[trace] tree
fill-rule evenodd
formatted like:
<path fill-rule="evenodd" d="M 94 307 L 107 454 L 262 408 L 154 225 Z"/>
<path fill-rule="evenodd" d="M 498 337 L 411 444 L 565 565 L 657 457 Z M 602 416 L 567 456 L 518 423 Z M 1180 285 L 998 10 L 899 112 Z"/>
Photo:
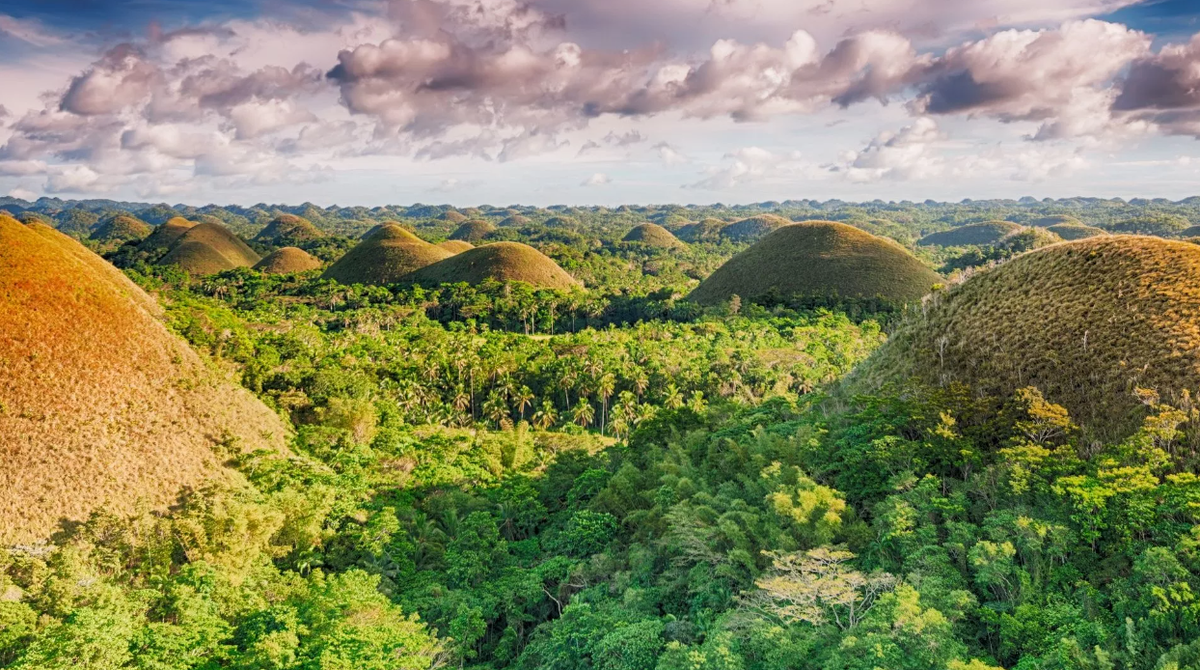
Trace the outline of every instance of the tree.
<path fill-rule="evenodd" d="M 880 595 L 892 589 L 897 583 L 896 578 L 887 573 L 863 574 L 847 565 L 855 555 L 845 550 L 819 548 L 810 551 L 786 554 L 763 552 L 772 558 L 772 570 L 768 576 L 756 580 L 755 584 L 760 590 L 753 601 L 770 615 L 789 623 L 804 622 L 816 626 L 832 623 L 842 630 L 848 631 L 859 625 L 875 604 Z"/>

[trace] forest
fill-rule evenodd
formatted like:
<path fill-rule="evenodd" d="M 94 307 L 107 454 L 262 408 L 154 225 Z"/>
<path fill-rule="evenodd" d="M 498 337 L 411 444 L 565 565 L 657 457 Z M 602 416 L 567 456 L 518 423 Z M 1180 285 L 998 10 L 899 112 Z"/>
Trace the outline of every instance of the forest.
<path fill-rule="evenodd" d="M 216 373 L 232 378 L 286 422 L 287 450 L 249 449 L 230 433 L 213 446 L 228 475 L 185 490 L 167 508 L 141 502 L 131 514 L 104 509 L 61 526 L 50 541 L 0 547 L 0 669 L 258 670 L 800 670 L 1182 670 L 1200 668 L 1200 426 L 1187 370 L 1171 393 L 1132 350 L 1104 351 L 1102 360 L 1121 371 L 1120 425 L 1100 423 L 1083 387 L 1101 385 L 1093 364 L 1053 351 L 1046 373 L 1030 363 L 1006 386 L 978 377 L 941 342 L 918 367 L 938 367 L 939 378 L 893 374 L 898 341 L 915 347 L 939 308 L 991 299 L 969 286 L 1059 248 L 1149 239 L 1190 262 L 1200 199 L 1177 202 L 1097 200 L 858 203 L 799 201 L 739 207 L 475 208 L 174 207 L 103 201 L 0 201 L 0 206 L 26 224 L 43 222 L 105 257 L 162 307 L 161 320 Z M 324 264 L 336 262 L 380 224 L 393 220 L 429 243 L 441 243 L 469 219 L 493 224 L 476 248 L 511 240 L 534 247 L 581 283 L 575 288 L 545 288 L 518 281 L 346 284 L 314 270 L 273 274 L 242 266 L 200 276 L 167 262 L 137 239 L 94 238 L 97 227 L 120 214 L 159 228 L 175 217 L 216 220 L 263 257 L 284 243 L 255 236 L 284 214 L 308 220 L 321 235 L 291 241 Z M 705 278 L 759 241 L 719 231 L 762 215 L 845 224 L 905 250 L 938 280 L 925 300 L 788 289 L 700 305 L 687 297 Z M 1000 220 L 1014 227 L 961 245 L 922 243 L 927 236 Z M 657 223 L 686 243 L 672 249 L 623 237 L 638 222 Z M 1171 330 L 1155 360 L 1190 370 L 1192 343 Z M 1183 287 L 1162 319 L 1194 323 L 1196 296 Z M 1083 323 L 1084 351 L 1118 344 L 1120 335 Z M 1066 224 L 1100 231 L 1079 243 L 1049 229 Z M 1024 322 L 1014 350 L 1035 356 L 1028 332 L 1053 328 Z M 1099 320 L 1104 305 L 1089 303 L 1078 318 Z"/>

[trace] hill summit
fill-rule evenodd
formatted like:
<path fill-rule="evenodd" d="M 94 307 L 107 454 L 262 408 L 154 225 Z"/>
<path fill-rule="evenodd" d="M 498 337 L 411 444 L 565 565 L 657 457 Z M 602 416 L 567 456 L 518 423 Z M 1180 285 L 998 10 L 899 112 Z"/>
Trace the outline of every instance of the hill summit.
<path fill-rule="evenodd" d="M 150 235 L 153 230 L 147 223 L 128 215 L 120 214 L 102 221 L 92 233 L 89 239 L 100 242 L 120 242 L 141 240 Z"/>
<path fill-rule="evenodd" d="M 1009 221 L 991 221 L 979 223 L 970 224 L 925 236 L 918 243 L 923 246 L 941 246 L 946 247 L 976 245 L 992 245 L 998 243 L 1006 236 L 1023 230 L 1023 226 Z"/>
<path fill-rule="evenodd" d="M 346 284 L 366 284 L 383 285 L 397 282 L 414 271 L 450 257 L 451 252 L 423 240 L 397 223 L 391 222 L 380 225 L 364 237 L 362 241 L 327 269 L 322 277 Z"/>
<path fill-rule="evenodd" d="M 65 520 L 80 520 L 99 507 L 114 513 L 131 513 L 139 498 L 159 507 L 174 502 L 179 491 L 225 472 L 212 447 L 231 438 L 245 448 L 282 448 L 287 430 L 279 418 L 246 391 L 214 376 L 190 348 L 156 319 L 157 304 L 116 269 L 68 237 L 43 225 L 24 226 L 8 216 L 0 216 L 0 451 L 6 461 L 0 471 L 0 545 L 45 539 Z"/>
<path fill-rule="evenodd" d="M 307 219 L 289 214 L 282 214 L 270 222 L 255 238 L 256 241 L 265 242 L 276 245 L 291 246 L 310 240 L 324 237 L 324 233 L 317 228 Z"/>
<path fill-rule="evenodd" d="M 737 295 L 745 299 L 755 299 L 772 293 L 784 296 L 859 298 L 883 298 L 890 301 L 905 302 L 918 299 L 930 291 L 941 278 L 900 245 L 888 239 L 880 238 L 848 225 L 829 221 L 809 221 L 782 226 L 724 264 L 691 293 L 689 299 L 704 305 L 720 304 Z"/>
<path fill-rule="evenodd" d="M 322 264 L 320 260 L 314 257 L 303 250 L 295 247 L 283 247 L 272 252 L 255 265 L 254 269 L 267 274 L 287 274 L 303 272 L 320 268 Z"/>
<path fill-rule="evenodd" d="M 1134 393 L 1135 387 L 1154 388 L 1167 401 L 1184 391 L 1200 389 L 1200 246 L 1150 237 L 1103 236 L 1049 246 L 1023 255 L 973 277 L 954 289 L 935 295 L 920 313 L 913 314 L 892 338 L 852 376 L 851 388 L 865 389 L 912 380 L 930 384 L 967 383 L 977 392 L 1006 397 L 1025 385 L 1039 387 L 1050 401 L 1066 406 L 1077 422 L 1103 433 L 1128 433 L 1139 425 L 1144 408 Z"/>
<path fill-rule="evenodd" d="M 200 276 L 208 275 L 240 267 L 254 267 L 262 258 L 239 238 L 222 225 L 211 223 L 202 223 L 188 229 L 173 242 L 168 253 L 158 262 L 163 265 L 175 265 L 193 275 Z"/>
<path fill-rule="evenodd" d="M 633 242 L 664 249 L 678 249 L 685 246 L 678 238 L 665 228 L 653 223 L 644 223 L 634 227 L 622 240 L 626 242 Z"/>
<path fill-rule="evenodd" d="M 155 227 L 151 234 L 144 239 L 138 247 L 140 251 L 153 253 L 167 250 L 186 232 L 197 225 L 196 223 L 181 217 L 174 217 Z"/>
<path fill-rule="evenodd" d="M 497 229 L 492 223 L 485 220 L 478 219 L 474 219 L 463 222 L 449 237 L 450 241 L 462 241 L 472 243 L 476 243 L 485 239 L 491 233 Z"/>
<path fill-rule="evenodd" d="M 578 282 L 549 258 L 532 247 L 517 242 L 498 242 L 463 252 L 417 271 L 407 277 L 405 281 L 430 286 L 451 283 L 465 282 L 469 284 L 478 284 L 488 279 L 504 282 L 515 281 L 525 282 L 539 288 L 568 289 L 579 286 Z"/>

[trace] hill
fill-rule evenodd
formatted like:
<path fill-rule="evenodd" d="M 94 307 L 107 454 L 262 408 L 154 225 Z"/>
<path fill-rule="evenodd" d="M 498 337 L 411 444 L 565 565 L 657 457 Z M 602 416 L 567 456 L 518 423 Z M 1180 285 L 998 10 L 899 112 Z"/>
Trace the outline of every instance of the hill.
<path fill-rule="evenodd" d="M 776 292 L 782 296 L 864 298 L 880 297 L 893 301 L 911 301 L 926 295 L 941 278 L 905 249 L 893 241 L 877 237 L 848 225 L 825 221 L 810 221 L 782 226 L 727 262 L 694 290 L 688 299 L 707 305 L 721 304 L 736 295 L 746 299 L 753 299 Z"/>
<path fill-rule="evenodd" d="M 305 218 L 289 214 L 282 214 L 274 219 L 255 237 L 256 241 L 264 242 L 275 245 L 291 246 L 314 239 L 325 237 L 324 233 Z"/>
<path fill-rule="evenodd" d="M 527 225 L 531 223 L 531 219 L 522 215 L 514 214 L 500 221 L 498 225 L 501 227 L 518 227 Z"/>
<path fill-rule="evenodd" d="M 321 268 L 322 262 L 301 249 L 294 247 L 283 247 L 271 253 L 254 266 L 255 270 L 269 274 L 287 274 L 304 272 Z"/>
<path fill-rule="evenodd" d="M 1006 236 L 1024 229 L 1021 225 L 1007 221 L 991 221 L 962 226 L 951 230 L 930 234 L 919 240 L 918 244 L 924 246 L 941 246 L 945 247 L 979 245 L 994 245 Z"/>
<path fill-rule="evenodd" d="M 1200 236 L 1200 226 L 1191 226 L 1181 231 L 1178 235 L 1182 238 L 1188 238 Z"/>
<path fill-rule="evenodd" d="M 662 226 L 652 223 L 644 223 L 634 227 L 622 240 L 626 242 L 632 242 L 644 244 L 648 246 L 666 249 L 676 249 L 684 247 L 683 243 L 673 234 Z"/>
<path fill-rule="evenodd" d="M 414 234 L 395 223 L 385 223 L 370 233 L 357 245 L 327 269 L 322 276 L 346 284 L 368 284 L 381 285 L 394 283 L 415 271 L 452 256 L 451 252 L 422 240 Z"/>
<path fill-rule="evenodd" d="M 700 221 L 682 226 L 676 233 L 678 239 L 690 243 L 715 243 L 721 241 L 721 231 L 728 226 L 728 222 L 713 218 L 708 218 Z"/>
<path fill-rule="evenodd" d="M 852 377 L 851 388 L 868 390 L 890 381 L 913 379 L 932 384 L 964 382 L 980 392 L 1006 397 L 1023 386 L 1038 386 L 1050 401 L 1064 405 L 1076 420 L 1102 433 L 1124 435 L 1139 424 L 1144 406 L 1132 393 L 1136 387 L 1156 388 L 1165 400 L 1175 398 L 1183 389 L 1200 389 L 1200 246 L 1148 237 L 1105 236 L 1054 245 L 1026 254 L 977 275 L 952 290 L 937 295 L 927 308 L 916 314 Z"/>
<path fill-rule="evenodd" d="M 481 283 L 488 278 L 502 282 L 517 281 L 525 282 L 539 288 L 568 289 L 578 286 L 578 282 L 550 259 L 532 247 L 514 242 L 498 242 L 466 251 L 412 273 L 405 281 L 430 286 L 451 283 L 465 282 L 472 285 Z"/>
<path fill-rule="evenodd" d="M 449 240 L 476 243 L 486 238 L 488 234 L 496 230 L 496 226 L 485 220 L 474 219 L 463 222 L 449 237 Z"/>
<path fill-rule="evenodd" d="M 239 267 L 252 267 L 262 260 L 258 254 L 224 226 L 210 223 L 203 223 L 186 230 L 171 246 L 170 250 L 158 263 L 164 265 L 174 265 L 196 276 L 204 276 Z"/>
<path fill-rule="evenodd" d="M 475 246 L 469 242 L 458 240 L 447 240 L 437 245 L 437 246 L 450 252 L 453 254 L 461 253 L 475 248 Z"/>
<path fill-rule="evenodd" d="M 720 236 L 724 239 L 734 242 L 755 242 L 777 229 L 793 222 L 789 220 L 775 215 L 760 215 L 740 220 L 730 224 L 721 229 Z"/>
<path fill-rule="evenodd" d="M 157 226 L 150 235 L 146 237 L 138 247 L 140 251 L 153 253 L 168 250 L 184 233 L 199 224 L 180 217 L 174 217 Z"/>
<path fill-rule="evenodd" d="M 124 242 L 144 239 L 153 232 L 153 228 L 144 222 L 131 216 L 122 214 L 108 218 L 101 222 L 91 234 L 89 239 L 100 242 Z"/>
<path fill-rule="evenodd" d="M 1075 240 L 1109 234 L 1105 230 L 1080 223 L 1062 223 L 1049 226 L 1045 229 L 1052 233 L 1065 240 Z"/>
<path fill-rule="evenodd" d="M 1053 226 L 1068 224 L 1077 225 L 1086 225 L 1075 216 L 1065 215 L 1049 215 L 1051 216 L 1040 217 L 1029 222 L 1030 226 L 1042 228 L 1049 228 Z"/>
<path fill-rule="evenodd" d="M 243 389 L 213 376 L 205 364 L 155 317 L 157 303 L 110 265 L 61 233 L 40 225 L 25 227 L 10 217 L 0 216 L 0 448 L 6 463 L 0 470 L 0 545 L 44 539 L 65 519 L 80 520 L 97 507 L 115 513 L 131 513 L 139 497 L 158 507 L 174 502 L 180 490 L 225 472 L 212 448 L 227 438 L 235 438 L 243 448 L 282 448 L 288 430 L 278 417 Z"/>
<path fill-rule="evenodd" d="M 460 212 L 454 210 L 450 210 L 445 212 L 438 217 L 438 220 L 454 223 L 461 223 L 467 220 L 468 217 Z"/>

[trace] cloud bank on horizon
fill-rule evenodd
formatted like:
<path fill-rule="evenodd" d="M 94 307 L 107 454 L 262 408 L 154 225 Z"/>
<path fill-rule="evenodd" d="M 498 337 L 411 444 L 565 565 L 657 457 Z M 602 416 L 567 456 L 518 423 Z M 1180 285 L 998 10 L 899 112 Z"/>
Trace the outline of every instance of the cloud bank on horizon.
<path fill-rule="evenodd" d="M 0 24 L 0 192 L 20 196 L 113 197 L 183 201 L 310 201 L 372 204 L 429 199 L 504 203 L 736 201 L 789 197 L 898 198 L 1041 195 L 1192 195 L 1200 162 L 1192 159 L 1200 132 L 1200 35 L 1186 34 L 1193 17 L 1174 4 L 1130 0 L 744 0 L 389 0 L 380 2 L 267 2 L 251 13 L 217 1 L 199 16 L 193 3 L 90 3 L 91 13 L 70 12 L 62 2 L 7 3 Z M 1172 32 L 1164 34 L 1157 20 L 1170 12 Z"/>

